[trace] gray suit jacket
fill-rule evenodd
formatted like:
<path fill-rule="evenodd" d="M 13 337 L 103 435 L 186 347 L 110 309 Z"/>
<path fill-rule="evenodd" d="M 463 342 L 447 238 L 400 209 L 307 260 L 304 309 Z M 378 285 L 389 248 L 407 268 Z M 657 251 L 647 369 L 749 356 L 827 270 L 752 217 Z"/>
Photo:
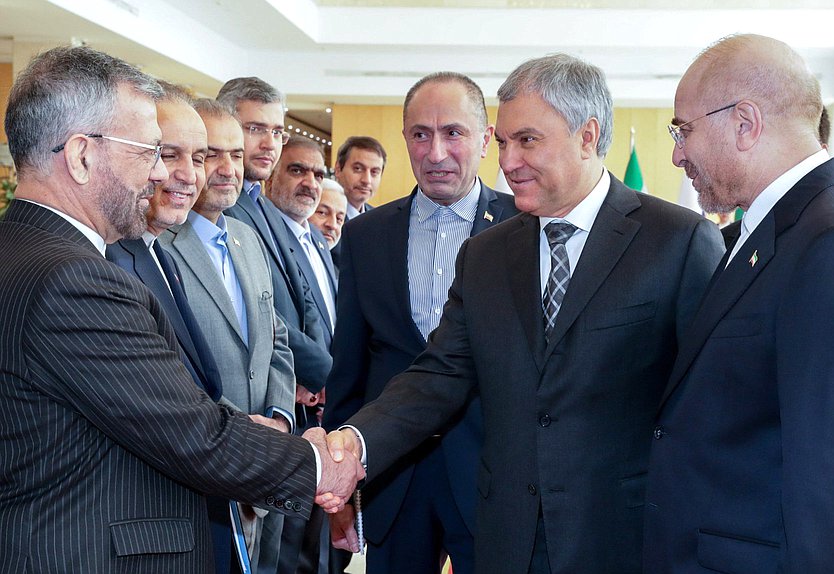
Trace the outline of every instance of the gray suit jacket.
<path fill-rule="evenodd" d="M 251 423 L 246 417 L 216 404 L 194 384 L 179 357 L 175 333 L 155 296 L 135 278 L 102 257 L 84 235 L 60 216 L 35 204 L 15 200 L 0 223 L 0 249 L 5 254 L 0 270 L 0 289 L 5 301 L 0 307 L 0 511 L 0 572 L 77 573 L 157 573 L 202 574 L 213 571 L 204 492 L 290 513 L 308 514 L 312 505 L 316 471 L 313 452 L 305 441 Z"/>
<path fill-rule="evenodd" d="M 248 322 L 248 348 L 244 341 L 236 315 L 223 283 L 198 236 L 188 221 L 165 232 L 159 238 L 179 267 L 182 277 L 182 285 L 193 311 L 215 355 L 224 387 L 223 396 L 237 407 L 249 413 L 264 414 L 269 407 L 279 407 L 291 416 L 294 411 L 295 391 L 292 354 L 287 344 L 287 333 L 285 325 L 275 314 L 273 306 L 272 280 L 263 244 L 254 232 L 246 224 L 226 217 L 229 235 L 228 248 L 244 297 Z"/>

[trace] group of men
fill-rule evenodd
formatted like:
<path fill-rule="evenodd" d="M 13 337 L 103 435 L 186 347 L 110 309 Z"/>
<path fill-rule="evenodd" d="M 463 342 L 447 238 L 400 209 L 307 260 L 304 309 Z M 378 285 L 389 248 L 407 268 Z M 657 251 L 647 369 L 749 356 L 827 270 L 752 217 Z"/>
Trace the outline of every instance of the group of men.
<path fill-rule="evenodd" d="M 123 62 L 88 48 L 58 48 L 37 56 L 12 87 L 5 127 L 19 176 L 17 196 L 0 225 L 0 288 L 8 302 L 0 308 L 0 570 L 29 572 L 341 572 L 346 557 L 327 551 L 326 512 L 334 546 L 355 552 L 366 538 L 368 574 L 437 572 L 448 555 L 456 573 L 834 572 L 834 500 L 826 483 L 834 468 L 829 312 L 834 304 L 834 166 L 816 138 L 822 107 L 819 83 L 789 46 L 763 36 L 741 35 L 721 40 L 704 51 L 684 74 L 676 93 L 672 160 L 693 179 L 705 211 L 746 210 L 738 235 L 726 248 L 716 225 L 688 210 L 626 188 L 603 165 L 613 136 L 613 103 L 601 69 L 566 54 L 525 61 L 501 84 L 496 126 L 490 124 L 478 84 L 458 73 L 439 72 L 420 79 L 404 98 L 403 133 L 417 185 L 407 197 L 369 209 L 388 157 L 372 137 L 349 138 L 334 162 L 339 188 L 329 189 L 323 152 L 313 141 L 288 137 L 281 92 L 256 77 L 230 80 L 213 100 L 193 101 L 177 86 L 158 83 Z M 514 197 L 490 190 L 476 173 L 492 139 Z"/>

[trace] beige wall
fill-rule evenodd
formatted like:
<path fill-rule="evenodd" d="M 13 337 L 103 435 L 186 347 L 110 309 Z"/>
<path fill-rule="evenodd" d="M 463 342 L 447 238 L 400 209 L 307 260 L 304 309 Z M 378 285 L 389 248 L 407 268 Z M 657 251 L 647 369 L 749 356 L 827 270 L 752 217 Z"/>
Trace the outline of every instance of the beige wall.
<path fill-rule="evenodd" d="M 0 63 L 0 118 L 5 118 L 5 114 L 10 90 L 13 82 L 13 67 L 11 63 Z M 4 129 L 4 122 L 0 122 L 0 143 L 7 143 L 7 138 Z"/>
<path fill-rule="evenodd" d="M 615 108 L 615 130 L 613 143 L 605 163 L 609 170 L 621 180 L 624 175 L 630 152 L 630 128 L 635 127 L 638 156 L 644 179 L 651 194 L 676 201 L 684 172 L 671 164 L 672 140 L 666 128 L 672 116 L 672 109 Z M 369 135 L 378 139 L 388 152 L 388 162 L 378 195 L 371 203 L 378 205 L 407 194 L 415 184 L 402 135 L 402 110 L 400 106 L 363 106 L 338 104 L 333 107 L 333 157 L 338 146 L 350 135 Z M 494 185 L 498 169 L 498 158 L 497 147 L 492 141 L 487 156 L 481 164 L 480 175 L 488 185 Z M 488 109 L 491 122 L 495 122 L 496 107 Z"/>

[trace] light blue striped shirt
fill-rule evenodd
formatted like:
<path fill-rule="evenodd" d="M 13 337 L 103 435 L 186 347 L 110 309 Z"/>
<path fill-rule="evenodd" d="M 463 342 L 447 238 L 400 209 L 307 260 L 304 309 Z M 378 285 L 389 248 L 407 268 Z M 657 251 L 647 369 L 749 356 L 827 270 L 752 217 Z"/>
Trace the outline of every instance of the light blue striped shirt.
<path fill-rule="evenodd" d="M 225 286 L 240 324 L 243 340 L 248 346 L 248 322 L 245 303 L 239 281 L 237 277 L 231 257 L 226 246 L 226 241 L 228 236 L 225 216 L 221 214 L 216 225 L 195 211 L 189 211 L 188 220 L 204 246 L 209 257 L 215 267 Z"/>
<path fill-rule="evenodd" d="M 449 206 L 442 206 L 432 201 L 419 188 L 412 204 L 409 223 L 408 267 L 411 314 L 415 324 L 425 339 L 438 326 L 444 305 L 448 297 L 448 291 L 454 278 L 454 264 L 461 245 L 470 236 L 476 214 L 481 191 L 480 181 L 476 179 L 470 193 Z"/>

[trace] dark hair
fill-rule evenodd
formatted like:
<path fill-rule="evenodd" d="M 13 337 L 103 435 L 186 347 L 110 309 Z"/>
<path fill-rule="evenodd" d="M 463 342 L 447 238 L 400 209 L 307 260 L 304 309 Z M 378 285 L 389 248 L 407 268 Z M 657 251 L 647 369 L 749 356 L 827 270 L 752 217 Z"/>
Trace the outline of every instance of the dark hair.
<path fill-rule="evenodd" d="M 821 144 L 827 145 L 830 137 L 830 133 L 831 125 L 829 115 L 826 108 L 823 106 L 818 129 L 818 138 Z"/>
<path fill-rule="evenodd" d="M 140 95 L 156 100 L 162 96 L 162 90 L 156 81 L 133 66 L 119 59 L 87 47 L 56 47 L 36 56 L 18 76 L 10 92 L 5 119 L 5 129 L 8 139 L 10 151 L 19 174 L 31 169 L 45 173 L 50 172 L 52 149 L 64 143 L 75 133 L 107 133 L 117 120 L 115 116 L 119 88 L 126 85 Z"/>
<path fill-rule="evenodd" d="M 301 148 L 314 150 L 321 154 L 321 155 L 324 160 L 324 152 L 322 146 L 310 138 L 298 135 L 293 135 L 284 146 L 283 144 L 282 154 L 288 150 L 296 148 Z"/>
<path fill-rule="evenodd" d="M 352 149 L 356 148 L 374 152 L 382 158 L 383 164 L 383 172 L 387 161 L 387 155 L 385 150 L 379 141 L 372 137 L 368 136 L 351 136 L 340 146 L 337 153 L 336 164 L 342 170 Z"/>
<path fill-rule="evenodd" d="M 406 113 L 409 105 L 418 90 L 423 86 L 430 83 L 457 83 L 463 87 L 468 98 L 478 119 L 480 129 L 486 129 L 488 122 L 488 118 L 483 93 L 481 89 L 472 79 L 465 75 L 455 72 L 443 71 L 430 74 L 422 78 L 411 87 L 407 93 L 403 107 L 403 119 L 405 120 Z"/>

